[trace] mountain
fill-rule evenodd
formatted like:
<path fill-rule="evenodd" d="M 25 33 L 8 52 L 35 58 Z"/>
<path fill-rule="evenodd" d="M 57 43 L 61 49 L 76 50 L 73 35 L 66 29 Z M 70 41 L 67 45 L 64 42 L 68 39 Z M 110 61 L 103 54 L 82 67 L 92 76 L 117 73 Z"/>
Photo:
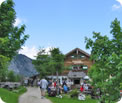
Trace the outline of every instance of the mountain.
<path fill-rule="evenodd" d="M 12 60 L 8 68 L 10 70 L 12 70 L 16 73 L 22 76 L 27 77 L 31 77 L 35 75 L 38 75 L 39 74 L 36 70 L 33 64 L 32 63 L 32 59 L 31 59 L 28 57 L 24 55 L 20 54 L 19 54 L 15 56 Z"/>

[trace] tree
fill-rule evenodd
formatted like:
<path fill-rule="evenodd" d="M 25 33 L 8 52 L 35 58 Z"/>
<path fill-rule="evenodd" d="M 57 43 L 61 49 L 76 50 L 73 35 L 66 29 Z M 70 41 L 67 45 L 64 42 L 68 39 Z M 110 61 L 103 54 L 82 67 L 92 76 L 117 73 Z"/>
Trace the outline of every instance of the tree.
<path fill-rule="evenodd" d="M 14 25 L 16 17 L 16 13 L 14 9 L 14 4 L 12 0 L 7 0 L 1 4 L 0 7 L 0 55 L 2 55 L 7 57 L 11 59 L 12 59 L 12 58 L 17 52 L 25 42 L 28 37 L 29 36 L 24 34 L 25 26 L 26 25 L 22 25 L 20 28 L 16 26 L 16 28 Z"/>
<path fill-rule="evenodd" d="M 40 72 L 40 76 L 43 77 L 44 76 L 56 74 L 57 69 L 59 73 L 60 72 L 61 72 L 63 67 L 64 67 L 63 63 L 64 65 L 64 55 L 60 52 L 59 48 L 54 48 L 47 54 L 45 51 L 45 49 L 40 49 L 40 50 L 36 58 L 36 60 L 33 60 L 33 64 L 34 64 L 36 69 L 37 69 L 38 72 Z"/>
<path fill-rule="evenodd" d="M 64 68 L 64 56 L 59 49 L 60 48 L 55 48 L 51 50 L 51 58 L 53 66 L 56 72 L 57 70 L 60 74 Z"/>
<path fill-rule="evenodd" d="M 7 78 L 8 81 L 13 82 L 19 82 L 20 81 L 20 77 L 17 73 L 16 75 L 13 71 L 8 71 Z"/>
<path fill-rule="evenodd" d="M 14 9 L 14 4 L 12 0 L 7 0 L 1 4 L 0 7 L 0 72 L 1 70 L 0 77 L 1 77 L 5 76 L 7 71 L 6 72 L 7 68 L 8 62 L 12 59 L 14 55 L 16 55 L 17 52 L 25 42 L 28 37 L 29 36 L 24 34 L 25 26 L 26 25 L 22 25 L 20 28 L 16 26 L 14 26 L 15 21 L 16 17 L 16 13 Z M 1 79 L 3 78 L 0 78 Z"/>
<path fill-rule="evenodd" d="M 64 68 L 64 56 L 59 49 L 60 48 L 53 48 L 55 49 L 51 50 L 51 56 L 52 60 L 51 58 L 53 66 L 55 71 L 56 71 L 57 79 L 57 94 L 59 94 L 59 76 L 58 78 L 59 74 L 59 71 L 61 73 Z"/>
<path fill-rule="evenodd" d="M 50 75 L 52 70 L 51 69 L 49 65 L 50 60 L 50 56 L 45 52 L 45 49 L 40 49 L 36 58 L 36 60 L 33 60 L 33 65 L 34 63 L 35 67 L 40 74 L 40 77 L 45 77 L 46 75 Z"/>
<path fill-rule="evenodd" d="M 8 70 L 7 71 L 7 66 L 9 59 L 7 57 L 0 55 L 0 82 L 5 81 L 6 81 L 6 77 Z"/>
<path fill-rule="evenodd" d="M 100 101 L 104 102 L 104 103 L 108 102 L 110 103 L 118 101 L 120 97 L 120 83 L 122 83 L 122 48 L 122 28 L 120 27 L 120 23 L 116 18 L 111 24 L 110 28 L 111 27 L 112 28 L 110 33 L 111 33 L 113 37 L 114 38 L 110 39 L 106 36 L 99 35 L 101 34 L 99 33 L 93 32 L 93 40 L 89 38 L 86 38 L 86 47 L 87 49 L 91 49 L 91 60 L 94 60 L 94 64 L 93 65 L 90 69 L 89 71 L 89 75 L 92 79 L 92 85 L 97 88 L 100 88 L 102 92 L 102 97 L 101 95 Z"/>
<path fill-rule="evenodd" d="M 8 81 L 14 82 L 15 80 L 15 75 L 13 71 L 9 71 L 8 74 Z"/>

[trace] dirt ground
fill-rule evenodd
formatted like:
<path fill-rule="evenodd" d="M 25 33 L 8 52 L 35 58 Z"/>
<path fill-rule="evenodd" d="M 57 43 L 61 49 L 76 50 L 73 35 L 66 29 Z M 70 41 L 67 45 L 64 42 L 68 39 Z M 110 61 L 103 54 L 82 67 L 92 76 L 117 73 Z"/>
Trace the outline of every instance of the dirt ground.
<path fill-rule="evenodd" d="M 28 87 L 27 90 L 27 92 L 20 96 L 19 101 L 19 103 L 52 103 L 50 100 L 46 99 L 47 98 L 41 99 L 41 97 L 40 88 L 34 87 Z"/>

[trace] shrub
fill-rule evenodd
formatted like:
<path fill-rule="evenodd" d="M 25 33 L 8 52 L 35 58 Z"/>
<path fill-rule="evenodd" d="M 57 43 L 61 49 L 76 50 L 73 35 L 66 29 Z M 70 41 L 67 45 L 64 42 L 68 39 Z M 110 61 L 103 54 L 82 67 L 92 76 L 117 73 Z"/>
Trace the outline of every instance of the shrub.
<path fill-rule="evenodd" d="M 8 74 L 7 78 L 8 76 L 8 81 L 13 82 L 19 82 L 20 80 L 20 76 L 16 74 L 12 71 L 10 71 L 9 70 Z"/>
<path fill-rule="evenodd" d="M 78 96 L 79 93 L 77 89 L 73 89 L 70 94 L 72 95 L 69 95 L 73 98 L 75 97 L 79 97 Z"/>
<path fill-rule="evenodd" d="M 120 88 L 122 91 L 122 83 L 120 83 Z"/>

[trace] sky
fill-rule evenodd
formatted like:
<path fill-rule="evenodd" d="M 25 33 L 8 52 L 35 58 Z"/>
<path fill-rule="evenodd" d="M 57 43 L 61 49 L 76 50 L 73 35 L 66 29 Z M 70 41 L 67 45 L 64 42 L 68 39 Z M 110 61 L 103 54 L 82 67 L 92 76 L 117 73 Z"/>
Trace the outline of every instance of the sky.
<path fill-rule="evenodd" d="M 20 50 L 20 53 L 24 54 L 32 58 L 37 54 L 39 48 L 45 48 L 49 49 L 51 47 L 57 47 L 65 54 L 77 47 L 85 51 L 90 54 L 90 50 L 86 50 L 85 45 L 86 45 L 85 41 L 85 37 L 92 38 L 92 31 L 101 32 L 102 35 L 106 35 L 110 38 L 112 38 L 111 34 L 110 33 L 111 28 L 110 27 L 111 22 L 116 18 L 118 18 L 118 20 L 122 21 L 122 0 L 13 0 L 15 3 L 15 7 L 14 7 L 17 14 L 16 15 L 16 21 L 14 25 L 16 26 L 20 26 L 25 23 L 26 27 L 25 34 L 29 34 L 30 36 L 29 38 L 24 45 L 22 50 Z M 0 0 L 0 4 L 3 1 L 5 0 Z"/>

